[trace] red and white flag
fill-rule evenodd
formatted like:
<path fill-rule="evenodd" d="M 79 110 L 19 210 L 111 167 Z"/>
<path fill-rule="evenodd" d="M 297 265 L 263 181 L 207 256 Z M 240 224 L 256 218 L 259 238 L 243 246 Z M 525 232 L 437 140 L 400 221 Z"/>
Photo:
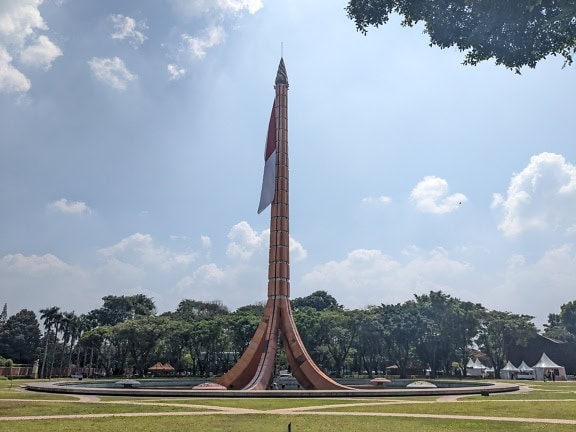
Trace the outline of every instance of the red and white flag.
<path fill-rule="evenodd" d="M 258 210 L 258 215 L 269 206 L 273 201 L 275 196 L 276 164 L 277 157 L 276 138 L 276 125 L 275 104 L 274 104 L 271 112 L 265 149 L 265 164 L 261 194 Z"/>

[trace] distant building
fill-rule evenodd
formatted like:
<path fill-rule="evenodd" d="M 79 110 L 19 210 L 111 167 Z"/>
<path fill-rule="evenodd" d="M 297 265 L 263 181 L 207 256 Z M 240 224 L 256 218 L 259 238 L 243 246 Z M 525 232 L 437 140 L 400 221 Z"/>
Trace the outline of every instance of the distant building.
<path fill-rule="evenodd" d="M 556 363 L 565 367 L 566 374 L 571 375 L 576 375 L 576 343 L 569 343 L 559 341 L 540 335 L 528 340 L 527 346 L 512 346 L 508 353 L 508 360 L 517 365 L 524 361 L 530 366 L 535 365 L 540 359 L 543 353 L 546 353 L 550 359 Z"/>

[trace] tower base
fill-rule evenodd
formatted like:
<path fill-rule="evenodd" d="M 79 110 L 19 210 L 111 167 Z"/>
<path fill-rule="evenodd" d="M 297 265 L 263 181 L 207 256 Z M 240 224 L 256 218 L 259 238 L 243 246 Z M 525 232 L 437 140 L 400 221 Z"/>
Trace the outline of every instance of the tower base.
<path fill-rule="evenodd" d="M 338 383 L 326 375 L 312 360 L 303 344 L 294 321 L 289 299 L 285 296 L 275 296 L 268 299 L 261 321 L 248 347 L 234 367 L 215 382 L 232 390 L 261 390 L 271 388 L 276 370 L 276 355 L 281 334 L 286 356 L 293 375 L 302 387 L 309 390 L 352 390 L 351 388 Z"/>

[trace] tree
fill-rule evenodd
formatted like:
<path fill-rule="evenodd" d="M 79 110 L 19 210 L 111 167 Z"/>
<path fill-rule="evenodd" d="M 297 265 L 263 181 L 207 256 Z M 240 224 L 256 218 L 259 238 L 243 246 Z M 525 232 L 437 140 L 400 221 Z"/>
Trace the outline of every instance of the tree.
<path fill-rule="evenodd" d="M 75 341 L 76 345 L 76 367 L 80 367 L 81 361 L 80 355 L 81 353 L 81 338 L 84 332 L 92 329 L 91 323 L 86 314 L 81 314 L 80 316 L 76 316 L 74 320 L 73 330 L 72 337 L 73 340 L 72 345 Z M 72 357 L 72 347 L 70 354 Z M 69 364 L 71 361 L 71 356 L 70 358 Z"/>
<path fill-rule="evenodd" d="M 370 379 L 373 375 L 372 371 L 384 370 L 384 366 L 385 349 L 386 345 L 383 336 L 384 330 L 381 322 L 378 318 L 378 308 L 371 307 L 366 310 L 358 311 L 358 335 L 355 346 L 356 353 L 362 370 L 366 370 Z"/>
<path fill-rule="evenodd" d="M 186 352 L 185 352 L 190 340 L 192 331 L 192 324 L 186 321 L 164 318 L 165 320 L 163 325 L 164 329 L 161 342 L 159 345 L 159 350 L 158 355 L 163 358 L 160 359 L 163 363 L 168 359 L 173 367 L 179 371 L 187 369 L 189 364 L 185 359 Z"/>
<path fill-rule="evenodd" d="M 179 319 L 190 321 L 193 321 L 201 319 L 210 319 L 220 315 L 227 315 L 229 312 L 226 306 L 220 301 L 205 302 L 196 300 L 184 299 L 179 304 L 176 311 L 174 312 L 173 317 Z"/>
<path fill-rule="evenodd" d="M 328 329 L 326 348 L 337 376 L 341 376 L 344 371 L 346 363 L 350 358 L 358 332 L 358 320 L 355 311 L 332 310 L 321 313 L 321 319 L 324 328 Z"/>
<path fill-rule="evenodd" d="M 191 322 L 191 335 L 188 348 L 194 359 L 195 364 L 200 374 L 207 376 L 211 373 L 215 373 L 222 368 L 227 369 L 228 364 L 224 366 L 220 364 L 221 356 L 226 350 L 227 342 L 224 330 L 224 318 L 220 316 L 209 319 L 198 320 Z"/>
<path fill-rule="evenodd" d="M 5 303 L 3 307 L 2 311 L 0 314 L 0 331 L 2 328 L 5 324 L 8 318 L 7 307 L 7 303 Z"/>
<path fill-rule="evenodd" d="M 485 310 L 481 304 L 476 304 L 469 302 L 458 301 L 457 305 L 454 305 L 456 318 L 454 325 L 454 338 L 455 355 L 465 376 L 466 374 L 466 367 L 467 361 L 470 357 L 471 348 L 474 341 L 478 334 L 480 326 L 480 319 Z"/>
<path fill-rule="evenodd" d="M 101 308 L 91 312 L 96 317 L 100 325 L 108 325 L 112 326 L 119 323 L 134 319 L 141 316 L 151 316 L 155 314 L 156 308 L 152 299 L 142 294 L 128 296 L 117 296 L 109 295 L 102 298 L 104 304 Z"/>
<path fill-rule="evenodd" d="M 64 324 L 65 318 L 64 313 L 58 310 L 54 317 L 54 336 L 53 347 L 50 359 L 49 374 L 48 373 L 49 380 L 52 376 L 53 368 L 56 360 L 56 356 L 58 349 L 58 333 L 62 331 Z"/>
<path fill-rule="evenodd" d="M 165 326 L 166 318 L 160 317 L 142 316 L 138 318 L 120 323 L 112 327 L 112 332 L 118 340 L 123 340 L 126 344 L 129 353 L 133 360 L 132 364 L 135 370 L 143 376 L 145 375 L 150 364 L 150 359 L 158 343 L 160 338 L 165 332 Z"/>
<path fill-rule="evenodd" d="M 10 358 L 16 363 L 23 363 L 28 364 L 33 363 L 37 357 L 40 344 L 40 330 L 36 315 L 33 311 L 23 309 L 16 314 L 8 318 L 5 324 L 0 331 L 0 357 Z"/>
<path fill-rule="evenodd" d="M 449 369 L 449 365 L 452 361 L 457 334 L 456 327 L 457 316 L 455 307 L 458 301 L 445 293 L 431 291 L 428 295 L 415 296 L 416 300 L 415 305 L 419 310 L 422 317 L 423 324 L 421 337 L 416 346 L 417 352 L 423 363 L 431 367 L 432 377 L 435 377 L 438 370 L 444 370 Z"/>
<path fill-rule="evenodd" d="M 75 321 L 77 318 L 74 312 L 63 312 L 60 322 L 60 327 L 62 334 L 62 354 L 60 360 L 60 367 L 59 365 L 60 374 L 62 375 L 64 364 L 66 357 L 66 352 L 67 346 L 70 342 L 70 354 L 68 358 L 68 362 L 67 367 L 69 367 L 70 360 L 72 349 L 73 342 L 72 337 L 75 331 L 76 322 Z"/>
<path fill-rule="evenodd" d="M 415 296 L 417 305 L 423 318 L 422 336 L 417 346 L 417 351 L 422 361 L 430 366 L 432 371 L 432 376 L 435 376 L 437 370 L 450 371 L 453 363 L 456 359 L 460 365 L 464 365 L 468 359 L 471 346 L 478 333 L 480 321 L 480 313 L 484 311 L 481 305 L 462 301 L 444 293 L 431 291 L 428 295 Z"/>
<path fill-rule="evenodd" d="M 49 347 L 49 343 L 52 329 L 55 325 L 59 312 L 59 307 L 54 306 L 52 307 L 40 310 L 41 316 L 41 320 L 43 321 L 45 329 L 44 338 L 45 344 L 40 377 L 44 378 L 47 364 L 48 353 Z"/>
<path fill-rule="evenodd" d="M 444 49 L 455 45 L 461 51 L 466 51 L 464 64 L 475 65 L 482 61 L 492 58 L 498 63 L 517 72 L 524 66 L 535 67 L 537 62 L 550 55 L 561 55 L 565 60 L 565 64 L 572 64 L 572 59 L 576 46 L 576 0 L 350 0 L 346 8 L 348 17 L 354 21 L 358 30 L 365 34 L 369 26 L 377 27 L 388 22 L 391 15 L 397 13 L 403 17 L 402 26 L 413 26 L 420 21 L 424 22 L 426 32 L 430 37 L 430 44 Z"/>
<path fill-rule="evenodd" d="M 235 313 L 246 313 L 253 314 L 259 317 L 261 317 L 263 314 L 265 306 L 265 302 L 258 302 L 258 303 L 242 306 L 237 309 L 236 309 Z"/>
<path fill-rule="evenodd" d="M 261 313 L 252 313 L 248 311 L 237 311 L 225 317 L 225 323 L 231 344 L 231 349 L 235 352 L 238 357 L 246 350 L 252 338 L 255 333 L 261 318 Z"/>
<path fill-rule="evenodd" d="M 111 327 L 107 326 L 100 326 L 86 331 L 81 335 L 80 343 L 84 350 L 85 355 L 84 366 L 88 365 L 90 374 L 93 374 L 94 355 L 96 352 L 96 362 L 97 364 L 101 354 L 105 347 L 105 345 L 109 343 L 111 338 Z M 123 351 L 122 353 L 116 353 L 116 358 L 120 358 L 123 366 L 126 355 Z M 88 360 L 86 357 L 89 349 L 90 355 Z"/>
<path fill-rule="evenodd" d="M 510 347 L 513 345 L 525 346 L 528 340 L 537 334 L 536 328 L 532 322 L 533 317 L 526 315 L 519 315 L 508 312 L 492 311 L 484 312 L 481 322 L 480 332 L 477 342 L 479 347 L 490 359 L 495 371 L 495 376 L 500 376 L 500 370 L 505 364 Z"/>
<path fill-rule="evenodd" d="M 562 323 L 568 332 L 576 336 L 576 300 L 568 303 L 561 306 L 560 318 Z"/>
<path fill-rule="evenodd" d="M 576 301 L 573 301 L 561 306 L 561 310 L 559 314 L 549 314 L 548 319 L 548 323 L 544 325 L 545 329 L 544 334 L 545 336 L 567 342 L 576 342 Z"/>
<path fill-rule="evenodd" d="M 294 318 L 299 334 L 304 345 L 307 349 L 309 354 L 317 365 L 326 369 L 328 358 L 328 353 L 326 347 L 329 339 L 329 335 L 325 320 L 322 319 L 323 313 L 311 307 L 305 307 L 294 312 Z"/>
<path fill-rule="evenodd" d="M 391 305 L 381 305 L 379 308 L 379 319 L 384 330 L 383 335 L 386 344 L 387 356 L 389 360 L 399 367 L 399 372 L 400 378 L 406 378 L 407 374 L 407 367 L 413 351 L 422 334 L 423 322 L 423 318 L 420 313 L 414 302 L 410 301 L 403 304 Z"/>
<path fill-rule="evenodd" d="M 305 297 L 296 298 L 292 300 L 291 304 L 294 311 L 307 307 L 315 309 L 319 311 L 330 310 L 342 309 L 342 306 L 340 306 L 334 297 L 323 290 L 319 290 Z"/>

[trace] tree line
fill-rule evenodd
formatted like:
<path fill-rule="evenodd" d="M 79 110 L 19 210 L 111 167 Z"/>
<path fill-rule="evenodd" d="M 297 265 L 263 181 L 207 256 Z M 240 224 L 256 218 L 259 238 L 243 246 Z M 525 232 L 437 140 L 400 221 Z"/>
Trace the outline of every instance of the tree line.
<path fill-rule="evenodd" d="M 80 315 L 53 306 L 40 310 L 43 333 L 35 313 L 25 308 L 9 318 L 5 304 L 0 317 L 0 362 L 22 363 L 29 364 L 39 360 L 39 376 L 47 378 L 81 370 L 122 376 L 128 371 L 141 376 L 146 375 L 150 366 L 157 362 L 170 363 L 178 374 L 209 376 L 223 374 L 233 365 L 248 346 L 263 313 L 264 304 L 245 305 L 232 312 L 219 301 L 208 302 L 186 299 L 181 301 L 175 311 L 157 314 L 154 300 L 142 294 L 130 296 L 104 296 L 102 307 Z M 538 333 L 531 316 L 486 309 L 481 304 L 464 301 L 439 291 L 431 291 L 403 303 L 374 306 L 358 310 L 347 310 L 325 291 L 317 291 L 308 296 L 292 299 L 292 306 L 295 320 L 302 339 L 311 356 L 320 367 L 334 376 L 383 373 L 387 367 L 394 366 L 394 373 L 403 377 L 429 370 L 433 378 L 436 374 L 465 373 L 468 358 L 481 356 L 483 361 L 494 367 L 497 377 L 507 361 L 507 354 L 511 347 L 524 344 Z M 576 300 L 562 305 L 560 312 L 550 314 L 543 335 L 563 341 L 576 342 Z M 277 360 L 279 370 L 288 368 L 285 356 L 281 351 Z"/>

